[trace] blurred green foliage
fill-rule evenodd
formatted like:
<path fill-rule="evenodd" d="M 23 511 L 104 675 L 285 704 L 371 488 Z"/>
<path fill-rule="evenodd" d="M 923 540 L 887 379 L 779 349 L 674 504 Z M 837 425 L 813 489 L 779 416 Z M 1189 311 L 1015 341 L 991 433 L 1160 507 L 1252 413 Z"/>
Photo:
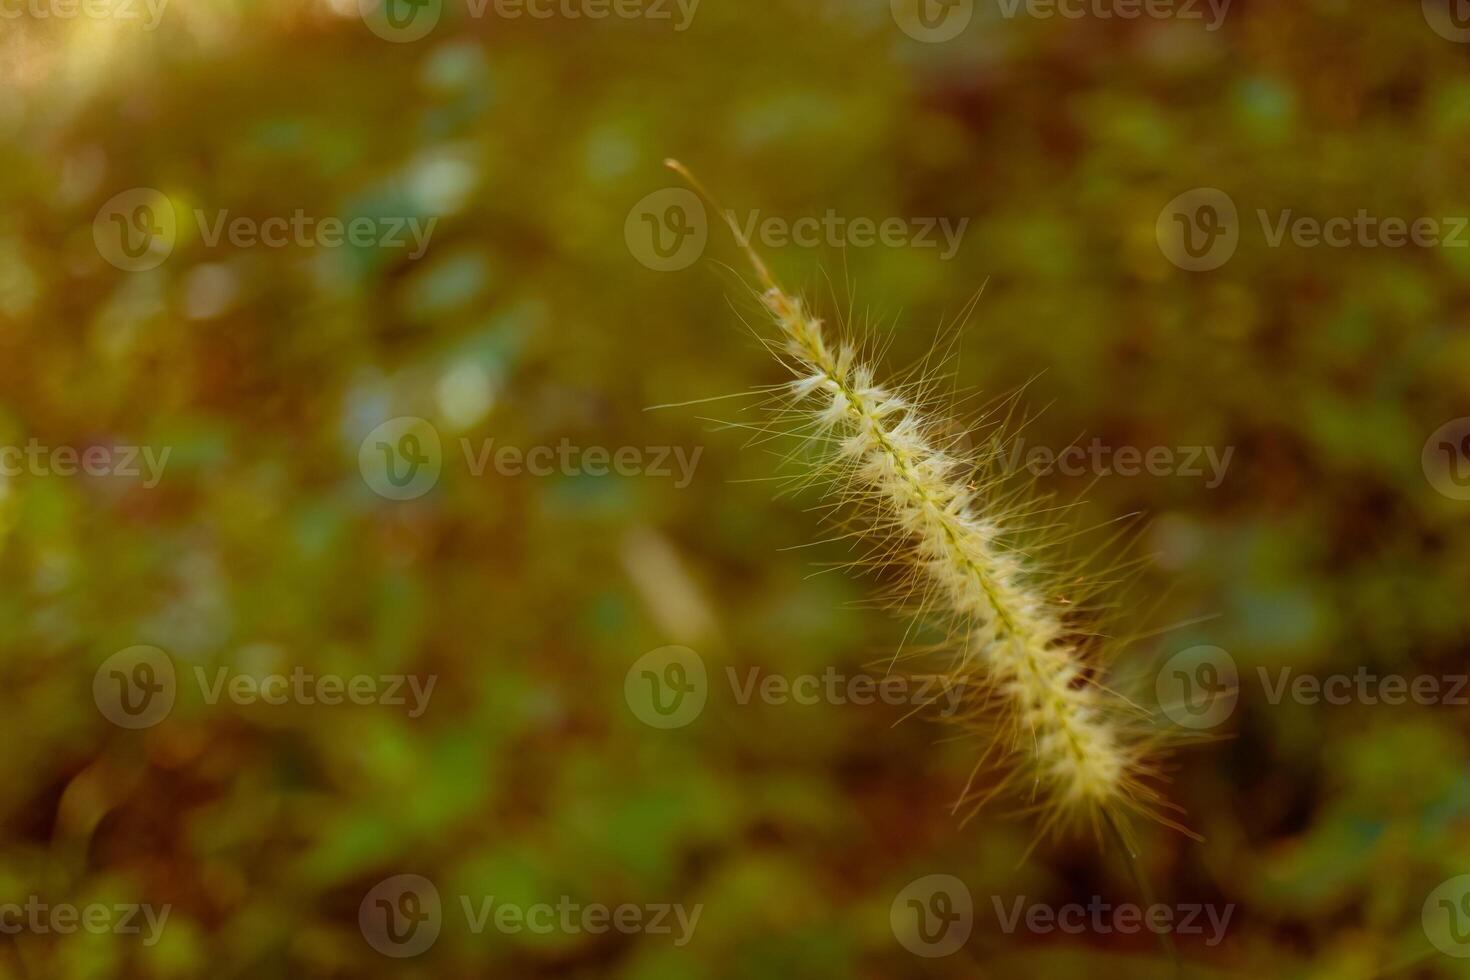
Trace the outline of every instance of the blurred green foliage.
<path fill-rule="evenodd" d="M 954 385 L 995 397 L 1028 382 L 1029 444 L 1235 447 L 1227 478 L 1043 476 L 1087 525 L 1148 513 L 1139 592 L 1159 606 L 1142 629 L 1189 621 L 1135 651 L 1145 666 L 1197 643 L 1226 648 L 1242 669 L 1242 698 L 1221 739 L 1177 755 L 1168 792 L 1206 842 L 1143 827 L 1140 866 L 1162 901 L 1235 905 L 1224 943 L 1177 937 L 1190 976 L 1466 976 L 1425 941 L 1420 904 L 1441 881 L 1470 871 L 1470 796 L 1463 708 L 1267 703 L 1256 669 L 1446 675 L 1466 670 L 1470 505 L 1436 494 L 1419 466 L 1423 441 L 1470 400 L 1469 258 L 1453 248 L 1269 248 L 1255 214 L 1450 216 L 1470 213 L 1466 50 L 1431 31 L 1416 4 L 1236 3 L 1218 32 L 1188 21 L 1004 18 L 986 1 L 958 39 L 925 45 L 898 31 L 884 0 L 703 2 L 687 31 L 657 21 L 475 18 L 453 3 L 425 39 L 394 44 L 370 33 L 351 2 L 172 0 L 157 25 L 29 17 L 0 22 L 0 442 L 171 447 L 166 477 L 153 489 L 125 479 L 21 475 L 0 483 L 0 673 L 7 752 L 0 756 L 0 899 L 171 904 L 161 942 L 120 935 L 0 936 L 0 977 L 964 977 L 1170 975 L 1153 936 L 1004 934 L 989 899 L 1143 901 L 1124 857 L 1087 839 L 1029 847 L 1033 821 L 996 807 L 962 828 L 949 811 L 982 747 L 892 706 L 736 704 L 725 689 L 688 728 L 657 731 L 628 710 L 623 679 L 640 655 L 670 643 L 697 649 L 719 691 L 726 671 L 857 671 L 898 649 L 907 624 L 869 606 L 873 580 L 813 572 L 850 554 L 819 527 L 815 498 L 772 493 L 778 461 L 707 417 L 755 422 L 737 402 L 645 411 L 784 380 L 740 318 L 760 327 L 729 240 L 713 227 L 702 262 L 668 274 L 641 265 L 624 239 L 630 207 L 675 182 L 659 162 L 678 155 L 740 213 L 969 218 L 953 260 L 919 248 L 776 249 L 771 262 L 831 317 L 851 309 L 899 367 L 919 361 L 966 304 Z M 438 218 L 422 259 L 389 249 L 208 246 L 188 219 L 162 266 L 130 273 L 105 262 L 92 239 L 97 208 L 129 187 L 157 188 L 180 213 Z M 432 705 L 419 719 L 385 706 L 207 705 L 189 680 L 195 668 L 437 676 Z M 687 946 L 653 935 L 469 932 L 457 897 L 703 905 Z M 694 480 L 468 472 L 458 439 L 512 446 L 701 447 Z M 92 675 L 110 654 L 138 643 L 161 646 L 180 668 L 179 702 L 163 724 L 133 732 L 109 724 L 93 703 Z M 431 951 L 411 960 L 382 957 L 359 932 L 359 902 L 379 880 L 402 872 L 429 876 L 446 900 L 445 930 Z M 440 483 L 417 501 L 382 500 L 359 475 L 358 446 L 374 425 L 404 414 L 430 419 L 447 443 Z M 1188 274 L 1161 254 L 1154 226 L 1164 202 L 1197 185 L 1223 188 L 1240 207 L 1240 249 L 1217 271 Z M 975 933 L 958 955 L 925 961 L 894 942 L 889 905 L 908 881 L 956 874 L 976 897 Z"/>

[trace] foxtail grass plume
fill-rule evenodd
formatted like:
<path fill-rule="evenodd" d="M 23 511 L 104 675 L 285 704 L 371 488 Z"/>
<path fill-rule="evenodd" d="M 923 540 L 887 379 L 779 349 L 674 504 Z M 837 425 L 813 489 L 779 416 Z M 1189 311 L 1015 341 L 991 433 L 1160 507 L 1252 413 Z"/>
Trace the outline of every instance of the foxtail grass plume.
<path fill-rule="evenodd" d="M 883 563 L 899 563 L 909 574 L 903 594 L 918 598 L 921 612 L 945 626 L 946 680 L 963 685 L 967 700 L 956 719 L 986 736 L 988 746 L 956 808 L 972 812 L 1008 791 L 1024 798 L 1027 811 L 1041 815 L 1037 839 L 1071 824 L 1089 824 L 1098 836 L 1108 827 L 1128 842 L 1126 814 L 1141 814 L 1185 830 L 1162 811 L 1174 809 L 1149 783 L 1157 776 L 1154 741 L 1138 708 L 1102 685 L 1084 639 L 1068 628 L 1059 577 L 1009 545 L 1016 530 L 1007 523 L 1030 502 L 1007 497 L 987 472 L 993 466 L 984 453 L 959 451 L 948 419 L 934 416 L 903 388 L 885 386 L 850 341 L 833 340 L 800 298 L 783 289 L 728 216 L 727 221 L 753 266 L 761 288 L 761 303 L 781 334 L 781 346 L 768 345 L 794 373 L 784 413 L 804 416 L 815 437 L 834 448 L 828 460 L 834 491 L 868 534 L 878 536 Z M 715 206 L 698 181 L 676 160 L 667 163 Z M 976 778 L 988 768 L 1000 773 L 992 784 L 976 790 Z"/>

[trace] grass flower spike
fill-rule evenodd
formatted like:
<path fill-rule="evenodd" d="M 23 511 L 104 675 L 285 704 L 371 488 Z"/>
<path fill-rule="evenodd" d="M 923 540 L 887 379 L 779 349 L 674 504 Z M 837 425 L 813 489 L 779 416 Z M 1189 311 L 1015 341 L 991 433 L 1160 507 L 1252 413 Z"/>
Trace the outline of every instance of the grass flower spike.
<path fill-rule="evenodd" d="M 782 334 L 781 355 L 796 377 L 789 387 L 793 409 L 809 415 L 818 437 L 832 444 L 836 484 L 870 532 L 883 538 L 885 559 L 903 563 L 911 574 L 905 593 L 920 597 L 922 611 L 946 626 L 947 679 L 962 684 L 969 700 L 958 717 L 992 738 L 976 774 L 992 756 L 1005 775 L 982 792 L 968 788 L 957 806 L 976 808 L 1007 790 L 1021 790 L 1044 816 L 1038 836 L 1082 819 L 1100 835 L 1104 820 L 1121 836 L 1122 811 L 1133 810 L 1178 827 L 1158 812 L 1169 805 L 1146 784 L 1150 741 L 1137 722 L 1140 712 L 1099 683 L 1080 638 L 1068 627 L 1045 572 L 1015 548 L 1005 515 L 1013 512 L 985 478 L 985 456 L 957 451 L 945 420 L 931 416 L 900 389 L 883 386 L 850 343 L 829 341 L 823 322 L 777 283 L 760 257 L 742 240 L 762 287 L 762 302 Z M 699 189 L 699 183 L 674 161 L 669 164 Z"/>

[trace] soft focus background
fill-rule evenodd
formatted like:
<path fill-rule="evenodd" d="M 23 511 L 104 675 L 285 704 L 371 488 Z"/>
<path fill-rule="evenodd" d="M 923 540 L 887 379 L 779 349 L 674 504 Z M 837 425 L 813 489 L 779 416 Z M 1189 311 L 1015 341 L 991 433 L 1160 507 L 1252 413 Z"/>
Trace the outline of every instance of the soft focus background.
<path fill-rule="evenodd" d="M 382 38 L 349 0 L 170 0 L 158 18 L 37 16 L 37 0 L 0 19 L 0 443 L 169 449 L 162 479 L 24 472 L 0 481 L 0 901 L 171 905 L 159 942 L 122 934 L 0 935 L 0 977 L 1133 977 L 1173 975 L 1155 936 L 1002 930 L 991 903 L 1145 902 L 1120 849 L 1084 838 L 1031 845 L 1036 820 L 999 805 L 962 827 L 950 811 L 983 747 L 894 705 L 737 703 L 725 676 L 858 673 L 898 648 L 907 624 L 867 602 L 879 583 L 820 570 L 851 555 L 820 523 L 819 497 L 777 495 L 778 459 L 710 418 L 760 423 L 738 400 L 647 411 L 784 380 L 755 338 L 746 271 L 721 227 L 683 268 L 660 272 L 638 241 L 641 200 L 678 185 L 660 161 L 678 155 L 740 216 L 970 219 L 957 250 L 846 242 L 766 248 L 775 268 L 831 316 L 853 307 L 898 371 L 958 332 L 954 384 L 984 401 L 1026 384 L 1027 445 L 1233 448 L 1226 477 L 1042 474 L 1084 527 L 1143 511 L 1143 567 L 1120 618 L 1139 632 L 1197 619 L 1131 649 L 1144 674 L 1188 647 L 1219 646 L 1240 667 L 1240 704 L 1206 742 L 1175 756 L 1169 794 L 1206 842 L 1142 825 L 1140 869 L 1162 903 L 1234 906 L 1223 942 L 1175 936 L 1187 977 L 1470 976 L 1427 938 L 1420 909 L 1439 884 L 1470 871 L 1470 785 L 1464 707 L 1269 703 L 1256 670 L 1449 677 L 1469 670 L 1470 504 L 1435 490 L 1420 461 L 1431 432 L 1470 410 L 1470 251 L 1449 247 L 1271 246 L 1256 216 L 1470 215 L 1470 53 L 1416 3 L 1234 2 L 1217 31 L 1204 19 L 1003 16 L 999 0 L 980 0 L 958 37 L 927 43 L 904 31 L 887 1 L 709 0 L 667 19 L 475 16 L 455 0 L 419 40 Z M 205 703 L 193 671 L 434 676 L 429 706 Z M 458 900 L 703 905 L 694 937 L 468 929 Z M 427 250 L 208 242 L 191 215 L 437 218 Z M 472 473 L 459 440 L 475 446 L 675 447 L 700 454 L 692 476 Z M 94 672 L 116 651 L 156 645 L 178 666 L 178 702 L 158 725 L 131 731 L 108 722 L 93 695 Z M 379 882 L 406 873 L 434 881 L 445 908 L 439 940 L 415 958 L 384 957 L 359 930 L 359 904 Z M 442 474 L 430 492 L 399 502 L 373 492 L 358 453 L 369 431 L 400 415 L 425 418 L 443 439 Z M 1216 270 L 1183 271 L 1161 249 L 1155 227 L 1167 202 L 1196 186 L 1222 189 L 1238 208 L 1239 249 Z M 889 910 L 911 881 L 956 875 L 974 897 L 974 928 L 959 953 L 929 960 L 898 942 Z M 708 705 L 685 727 L 660 731 L 632 711 L 624 680 L 640 656 L 677 643 L 709 667 Z M 180 216 L 171 253 L 151 270 L 120 269 L 97 245 L 110 198 L 150 187 Z"/>

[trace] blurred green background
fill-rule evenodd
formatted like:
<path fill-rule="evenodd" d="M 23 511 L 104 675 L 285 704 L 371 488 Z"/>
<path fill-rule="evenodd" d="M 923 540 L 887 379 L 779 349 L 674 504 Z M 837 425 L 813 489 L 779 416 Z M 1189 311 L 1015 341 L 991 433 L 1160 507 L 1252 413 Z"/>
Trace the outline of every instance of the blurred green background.
<path fill-rule="evenodd" d="M 1268 703 L 1256 670 L 1449 676 L 1467 671 L 1470 504 L 1436 491 L 1420 462 L 1426 439 L 1470 405 L 1470 253 L 1451 247 L 1272 247 L 1255 215 L 1470 215 L 1470 54 L 1415 3 L 1235 2 L 1217 31 L 1204 18 L 1034 17 L 985 0 L 952 40 L 918 40 L 887 1 L 703 0 L 691 17 L 517 18 L 447 0 L 424 37 L 406 41 L 348 0 L 170 0 L 155 23 L 7 7 L 0 36 L 0 443 L 169 449 L 162 479 L 22 473 L 0 481 L 0 900 L 170 905 L 163 935 L 0 935 L 0 977 L 1132 977 L 1172 975 L 1156 936 L 1002 930 L 991 902 L 1146 902 L 1122 854 L 1085 838 L 1030 846 L 1036 820 L 996 806 L 962 827 L 950 811 L 983 747 L 895 705 L 737 703 L 725 675 L 856 673 L 898 649 L 908 624 L 867 602 L 882 582 L 818 571 L 851 555 L 820 523 L 819 497 L 776 494 L 779 460 L 710 418 L 759 423 L 738 401 L 647 411 L 786 380 L 741 319 L 760 329 L 739 256 L 719 226 L 683 269 L 650 269 L 639 202 L 679 184 L 660 161 L 679 156 L 740 216 L 969 219 L 957 250 L 834 241 L 764 249 L 776 270 L 831 317 L 852 307 L 898 371 L 958 332 L 953 384 L 991 398 L 1027 386 L 1028 445 L 1234 448 L 1219 485 L 1185 475 L 1041 475 L 1087 526 L 1144 511 L 1139 630 L 1200 619 L 1133 649 L 1139 671 L 1202 643 L 1226 649 L 1241 671 L 1240 704 L 1210 742 L 1174 756 L 1169 794 L 1206 842 L 1142 826 L 1140 867 L 1161 902 L 1234 906 L 1224 942 L 1175 936 L 1187 977 L 1467 977 L 1466 962 L 1431 947 L 1420 910 L 1439 883 L 1470 871 L 1470 792 L 1463 707 Z M 436 677 L 420 717 L 392 705 L 207 704 L 195 670 Z M 458 900 L 702 905 L 691 942 L 642 933 L 471 931 Z M 427 249 L 208 243 L 192 213 L 436 220 Z M 692 476 L 472 473 L 459 440 L 478 446 L 676 447 L 699 454 Z M 109 723 L 93 694 L 94 675 L 112 654 L 141 643 L 162 648 L 178 670 L 177 702 L 161 722 L 135 731 Z M 1239 248 L 1220 268 L 1190 273 L 1171 263 L 1155 231 L 1165 204 L 1192 187 L 1220 188 L 1238 207 Z M 383 956 L 359 928 L 365 894 L 400 873 L 427 876 L 445 905 L 438 942 L 413 958 Z M 916 957 L 896 937 L 890 907 L 911 881 L 954 874 L 974 896 L 974 931 L 953 956 Z M 708 705 L 684 728 L 642 722 L 624 686 L 639 657 L 670 644 L 692 648 L 709 669 Z M 422 417 L 443 440 L 442 473 L 430 491 L 401 502 L 375 493 L 358 452 L 378 424 Z M 132 272 L 105 255 L 106 202 L 133 188 L 153 189 L 179 217 L 166 259 Z"/>

